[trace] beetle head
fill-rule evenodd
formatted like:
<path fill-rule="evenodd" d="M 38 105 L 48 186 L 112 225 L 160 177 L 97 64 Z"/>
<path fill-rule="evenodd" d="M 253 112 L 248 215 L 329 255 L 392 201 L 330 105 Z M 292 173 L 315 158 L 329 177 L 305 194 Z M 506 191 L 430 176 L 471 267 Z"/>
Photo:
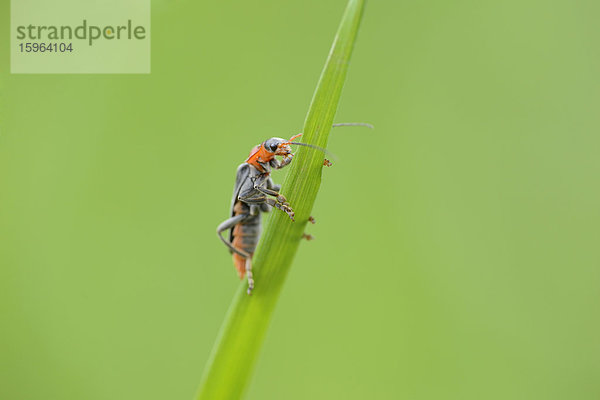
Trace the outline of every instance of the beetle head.
<path fill-rule="evenodd" d="M 303 143 L 294 142 L 294 140 L 302 135 L 302 133 L 293 136 L 288 140 L 280 138 L 274 137 L 267 140 L 260 145 L 256 146 L 251 152 L 246 162 L 252 165 L 260 171 L 264 171 L 260 163 L 270 162 L 275 156 L 279 156 L 286 157 L 292 154 L 292 150 L 291 145 L 295 145 L 309 147 L 325 153 L 329 153 L 324 149 L 315 145 Z"/>
<path fill-rule="evenodd" d="M 286 144 L 287 140 L 280 138 L 274 137 L 267 140 L 263 143 L 263 147 L 267 152 L 278 156 L 282 156 L 291 153 L 290 145 Z"/>
<path fill-rule="evenodd" d="M 269 139 L 262 144 L 265 150 L 278 156 L 285 156 L 291 154 L 292 150 L 289 144 L 297 144 L 291 142 L 302 134 L 298 134 L 287 140 L 283 139 L 274 137 Z"/>

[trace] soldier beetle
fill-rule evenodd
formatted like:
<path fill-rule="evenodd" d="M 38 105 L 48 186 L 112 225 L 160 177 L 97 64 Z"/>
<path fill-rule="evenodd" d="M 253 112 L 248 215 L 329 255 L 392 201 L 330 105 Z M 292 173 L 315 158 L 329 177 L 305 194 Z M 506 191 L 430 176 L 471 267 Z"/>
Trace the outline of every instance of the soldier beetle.
<path fill-rule="evenodd" d="M 305 146 L 326 153 L 325 149 L 308 143 L 294 142 L 302 133 L 287 139 L 273 137 L 254 147 L 245 162 L 238 166 L 237 171 L 230 211 L 230 217 L 217 227 L 217 234 L 233 255 L 233 262 L 240 278 L 247 277 L 249 295 L 254 288 L 251 259 L 259 239 L 261 231 L 261 212 L 268 212 L 273 207 L 285 212 L 293 222 L 296 215 L 287 200 L 280 192 L 280 185 L 274 183 L 270 175 L 272 169 L 280 169 L 290 164 L 294 156 L 291 146 Z M 372 125 L 364 123 L 339 123 L 332 127 L 349 126 L 364 126 L 372 128 Z M 223 237 L 222 233 L 230 229 L 229 240 Z M 331 166 L 331 162 L 325 158 L 324 165 Z M 309 221 L 314 223 L 314 219 L 310 216 Z M 310 240 L 310 235 L 303 236 Z M 281 160 L 275 159 L 279 155 Z"/>

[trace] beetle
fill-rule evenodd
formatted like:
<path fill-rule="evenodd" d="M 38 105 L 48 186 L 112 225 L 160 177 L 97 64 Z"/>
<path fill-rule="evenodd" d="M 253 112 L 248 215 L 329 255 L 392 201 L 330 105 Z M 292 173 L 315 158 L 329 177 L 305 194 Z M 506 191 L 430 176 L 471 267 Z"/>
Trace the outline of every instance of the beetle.
<path fill-rule="evenodd" d="M 248 286 L 247 293 L 250 294 L 254 288 L 251 259 L 259 239 L 261 231 L 261 212 L 268 212 L 274 207 L 286 213 L 292 221 L 295 221 L 295 214 L 287 200 L 280 192 L 281 186 L 273 182 L 270 175 L 272 169 L 280 169 L 290 164 L 294 156 L 290 145 L 306 146 L 327 153 L 325 149 L 307 143 L 293 142 L 303 134 L 299 133 L 287 140 L 277 137 L 273 137 L 254 147 L 245 162 L 238 166 L 230 210 L 230 217 L 217 227 L 217 234 L 233 255 L 233 262 L 240 278 L 247 277 Z M 360 123 L 340 123 L 332 126 L 365 126 L 373 128 L 370 124 Z M 230 230 L 228 241 L 223 235 L 225 230 Z M 325 158 L 324 165 L 331 166 L 331 162 Z M 310 216 L 309 221 L 314 223 L 314 219 Z M 303 236 L 310 240 L 310 235 Z M 281 160 L 275 159 L 280 156 Z"/>

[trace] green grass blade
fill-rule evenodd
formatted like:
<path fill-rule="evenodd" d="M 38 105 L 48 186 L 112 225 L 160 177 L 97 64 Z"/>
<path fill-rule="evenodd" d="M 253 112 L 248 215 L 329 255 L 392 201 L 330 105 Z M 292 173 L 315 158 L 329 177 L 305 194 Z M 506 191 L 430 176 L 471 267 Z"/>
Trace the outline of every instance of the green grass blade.
<path fill-rule="evenodd" d="M 242 283 L 233 300 L 205 369 L 198 396 L 198 400 L 237 399 L 242 396 L 247 386 L 281 289 L 298 247 L 319 188 L 324 155 L 320 152 L 302 147 L 297 152 L 282 186 L 282 190 L 296 214 L 296 222 L 291 222 L 286 214 L 274 209 L 269 217 L 253 260 L 256 287 L 252 296 L 246 296 L 246 282 Z M 350 0 L 344 14 L 312 100 L 304 126 L 303 141 L 326 148 L 329 134 L 343 86 L 350 58 L 362 15 L 364 0 Z"/>

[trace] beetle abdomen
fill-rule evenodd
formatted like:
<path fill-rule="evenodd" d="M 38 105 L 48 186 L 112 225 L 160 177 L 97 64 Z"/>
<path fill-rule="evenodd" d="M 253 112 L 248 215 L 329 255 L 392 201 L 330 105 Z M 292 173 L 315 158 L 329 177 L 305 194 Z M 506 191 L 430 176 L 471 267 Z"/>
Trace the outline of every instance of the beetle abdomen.
<path fill-rule="evenodd" d="M 236 225 L 233 229 L 231 243 L 236 248 L 244 251 L 252 255 L 254 252 L 260 236 L 261 230 L 261 219 L 259 214 L 254 216 L 251 216 Z M 233 253 L 233 262 L 241 280 L 245 274 L 245 258 L 237 253 Z M 233 207 L 233 215 L 250 214 L 250 209 L 248 205 L 238 200 Z"/>

